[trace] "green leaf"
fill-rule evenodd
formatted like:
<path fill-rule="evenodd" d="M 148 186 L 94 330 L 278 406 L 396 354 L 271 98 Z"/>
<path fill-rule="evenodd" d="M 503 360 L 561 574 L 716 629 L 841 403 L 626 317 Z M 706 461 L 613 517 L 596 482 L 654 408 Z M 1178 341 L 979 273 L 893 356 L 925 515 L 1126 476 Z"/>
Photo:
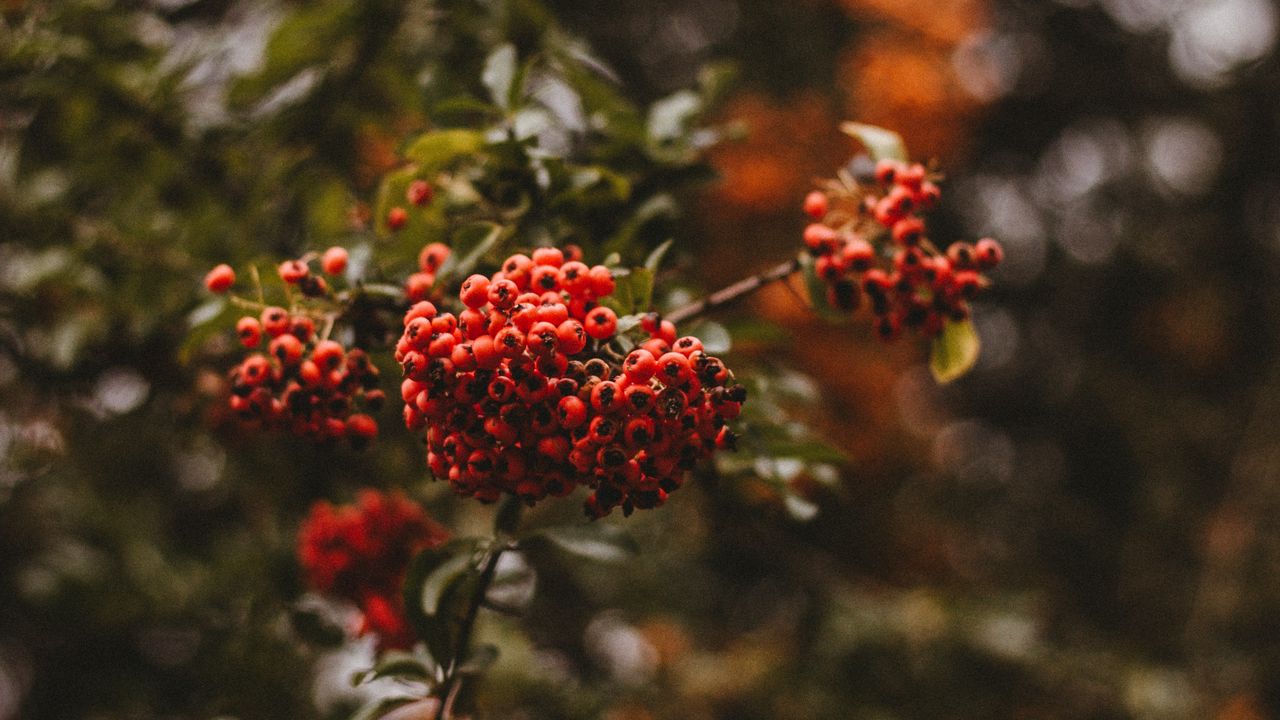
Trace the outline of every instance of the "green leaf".
<path fill-rule="evenodd" d="M 485 142 L 483 133 L 474 130 L 462 129 L 446 129 L 425 133 L 409 145 L 405 153 L 406 157 L 417 165 L 416 171 L 419 176 L 434 174 L 445 168 L 459 157 L 476 153 L 484 147 Z"/>
<path fill-rule="evenodd" d="M 673 143 L 683 137 L 691 122 L 703 109 L 702 99 L 694 92 L 686 89 L 678 91 L 654 103 L 650 109 L 647 122 L 647 130 L 650 139 L 659 144 Z"/>
<path fill-rule="evenodd" d="M 372 680 L 388 677 L 400 678 L 422 682 L 431 682 L 434 678 L 434 674 L 423 660 L 408 653 L 392 651 L 386 654 L 382 660 L 371 669 L 354 673 L 352 677 L 352 685 L 356 686 Z"/>
<path fill-rule="evenodd" d="M 425 615 L 434 616 L 438 614 L 443 598 L 452 585 L 463 575 L 474 568 L 473 556 L 469 552 L 456 555 L 448 559 L 433 570 L 425 579 L 422 585 L 419 598 L 419 606 Z"/>
<path fill-rule="evenodd" d="M 470 274 L 478 264 L 502 239 L 503 226 L 491 222 L 483 221 L 465 225 L 452 234 L 450 254 L 438 271 L 438 278 L 461 278 Z"/>
<path fill-rule="evenodd" d="M 497 661 L 499 654 L 498 648 L 491 644 L 484 644 L 472 650 L 465 660 L 459 667 L 457 673 L 465 675 L 477 675 L 482 673 Z"/>
<path fill-rule="evenodd" d="M 730 351 L 732 339 L 728 330 L 722 325 L 713 321 L 706 321 L 699 323 L 690 333 L 702 341 L 705 353 L 719 355 Z"/>
<path fill-rule="evenodd" d="M 493 105 L 470 95 L 460 95 L 445 99 L 435 104 L 431 110 L 431 117 L 434 123 L 443 126 L 451 125 L 466 126 L 473 126 L 483 124 L 501 116 L 501 110 Z"/>
<path fill-rule="evenodd" d="M 652 251 L 646 259 L 644 263 L 644 267 L 653 273 L 657 272 L 664 257 L 674 243 L 674 238 L 669 238 Z"/>
<path fill-rule="evenodd" d="M 813 257 L 808 252 L 803 252 L 800 256 L 803 279 L 811 307 L 817 315 L 828 322 L 843 322 L 849 319 L 846 313 L 841 312 L 828 301 L 828 284 L 816 274 Z"/>
<path fill-rule="evenodd" d="M 871 125 L 853 122 L 846 122 L 841 125 L 841 130 L 861 142 L 868 152 L 873 160 L 890 159 L 906 162 L 909 158 L 903 139 L 897 132 Z"/>
<path fill-rule="evenodd" d="M 187 319 L 188 329 L 178 350 L 178 359 L 184 364 L 190 361 L 192 355 L 214 336 L 231 328 L 233 319 L 242 311 L 237 308 L 224 297 L 216 297 L 207 301 L 191 312 Z"/>
<path fill-rule="evenodd" d="M 500 46 L 489 55 L 485 62 L 481 78 L 495 104 L 504 110 L 509 110 L 514 106 L 513 95 L 516 91 L 515 85 L 518 69 L 518 59 L 515 47 L 509 43 Z"/>
<path fill-rule="evenodd" d="M 971 320 L 958 321 L 948 320 L 944 325 L 942 333 L 933 340 L 930 367 L 934 377 L 940 383 L 949 383 L 964 375 L 975 365 L 980 352 L 980 341 Z"/>
<path fill-rule="evenodd" d="M 441 547 L 421 552 L 413 559 L 407 572 L 403 590 L 406 615 L 421 639 L 425 642 L 434 661 L 442 667 L 448 667 L 455 658 L 464 615 L 478 578 L 475 560 L 478 541 L 472 538 L 454 540 Z"/>
<path fill-rule="evenodd" d="M 396 709 L 405 705 L 422 700 L 422 698 L 403 696 L 381 698 L 373 701 L 360 708 L 358 712 L 352 716 L 350 720 L 376 720 Z"/>
<path fill-rule="evenodd" d="M 546 539 L 561 550 L 570 554 L 587 559 L 605 563 L 616 563 L 624 561 L 638 554 L 639 548 L 633 537 L 624 529 L 619 526 L 597 522 L 586 525 L 567 526 L 543 529 L 536 534 Z"/>

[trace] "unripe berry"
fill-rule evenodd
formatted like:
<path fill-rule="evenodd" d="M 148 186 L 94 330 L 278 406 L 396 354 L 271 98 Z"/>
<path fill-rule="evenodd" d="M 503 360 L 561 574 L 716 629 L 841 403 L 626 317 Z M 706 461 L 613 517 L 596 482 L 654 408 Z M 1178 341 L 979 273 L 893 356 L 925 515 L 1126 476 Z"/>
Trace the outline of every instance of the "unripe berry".
<path fill-rule="evenodd" d="M 235 283 L 236 277 L 235 273 L 231 266 L 224 263 L 216 266 L 206 274 L 204 281 L 205 287 L 210 291 L 216 293 L 224 293 Z"/>
<path fill-rule="evenodd" d="M 425 180 L 418 179 L 411 182 L 406 191 L 406 199 L 410 204 L 421 207 L 429 204 L 434 195 L 434 191 L 431 185 Z"/>
<path fill-rule="evenodd" d="M 349 252 L 344 248 L 335 246 L 326 250 L 321 259 L 321 268 L 326 274 L 333 275 L 338 275 L 343 273 L 346 269 L 349 259 Z"/>

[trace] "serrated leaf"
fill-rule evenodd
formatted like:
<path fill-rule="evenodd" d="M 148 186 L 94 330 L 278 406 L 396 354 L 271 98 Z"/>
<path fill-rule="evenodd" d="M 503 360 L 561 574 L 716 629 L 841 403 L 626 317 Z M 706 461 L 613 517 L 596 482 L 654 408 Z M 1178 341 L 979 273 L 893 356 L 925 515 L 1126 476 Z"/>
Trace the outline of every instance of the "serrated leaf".
<path fill-rule="evenodd" d="M 909 158 L 903 139 L 898 133 L 887 129 L 867 124 L 852 122 L 845 122 L 840 126 L 843 132 L 858 140 L 865 148 L 873 160 L 890 159 L 906 162 Z"/>
<path fill-rule="evenodd" d="M 605 563 L 616 563 L 624 561 L 638 554 L 639 548 L 633 537 L 624 529 L 616 525 L 601 523 L 542 529 L 538 534 L 563 551 L 579 557 Z"/>
<path fill-rule="evenodd" d="M 485 143 L 483 133 L 474 130 L 462 129 L 446 129 L 425 133 L 410 144 L 405 153 L 406 157 L 417 166 L 416 170 L 419 175 L 431 174 L 442 170 L 459 157 L 475 153 L 482 149 Z"/>
<path fill-rule="evenodd" d="M 514 86 L 518 70 L 518 59 L 515 47 L 509 43 L 498 47 L 486 59 L 482 73 L 481 80 L 490 93 L 491 98 L 495 104 L 504 110 L 510 110 L 513 104 L 513 98 Z"/>
<path fill-rule="evenodd" d="M 674 238 L 670 238 L 662 243 L 649 254 L 644 263 L 644 267 L 653 273 L 657 272 L 663 259 L 674 243 Z"/>
<path fill-rule="evenodd" d="M 478 222 L 463 226 L 453 233 L 450 255 L 441 266 L 437 274 L 439 278 L 464 277 L 471 274 L 482 258 L 501 242 L 503 226 L 490 222 Z"/>
<path fill-rule="evenodd" d="M 971 321 L 967 319 L 963 321 L 947 320 L 940 335 L 933 340 L 930 364 L 930 368 L 935 379 L 940 383 L 944 384 L 954 381 L 969 371 L 975 365 L 980 353 L 980 342 L 979 337 Z"/>

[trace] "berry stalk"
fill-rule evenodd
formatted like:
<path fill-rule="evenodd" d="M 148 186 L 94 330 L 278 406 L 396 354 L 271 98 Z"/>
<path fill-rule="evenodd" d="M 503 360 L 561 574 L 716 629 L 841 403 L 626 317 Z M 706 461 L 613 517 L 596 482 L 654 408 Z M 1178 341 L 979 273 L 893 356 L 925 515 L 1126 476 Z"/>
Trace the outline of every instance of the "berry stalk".
<path fill-rule="evenodd" d="M 801 265 L 799 258 L 794 258 L 778 265 L 734 283 L 695 302 L 664 315 L 664 319 L 676 324 L 702 315 L 758 290 L 766 285 L 789 277 L 800 270 Z"/>

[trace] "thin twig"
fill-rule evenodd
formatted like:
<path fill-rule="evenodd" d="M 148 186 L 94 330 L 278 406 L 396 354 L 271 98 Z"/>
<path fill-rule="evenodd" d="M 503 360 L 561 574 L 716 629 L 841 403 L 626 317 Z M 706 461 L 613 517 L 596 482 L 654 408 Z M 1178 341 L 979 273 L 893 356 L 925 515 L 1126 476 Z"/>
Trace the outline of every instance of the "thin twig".
<path fill-rule="evenodd" d="M 794 258 L 767 270 L 734 283 L 700 300 L 665 315 L 664 319 L 676 324 L 699 316 L 736 300 L 757 290 L 770 283 L 787 278 L 798 271 L 801 267 L 799 258 Z"/>

